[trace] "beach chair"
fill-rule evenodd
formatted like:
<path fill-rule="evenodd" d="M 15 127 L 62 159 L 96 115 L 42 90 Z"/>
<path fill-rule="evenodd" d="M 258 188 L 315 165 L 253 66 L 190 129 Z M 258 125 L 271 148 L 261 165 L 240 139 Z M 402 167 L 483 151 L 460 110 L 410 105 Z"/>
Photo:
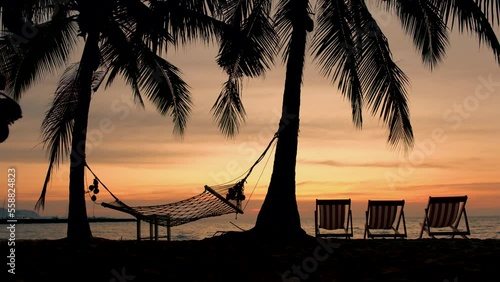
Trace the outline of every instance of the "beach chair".
<path fill-rule="evenodd" d="M 315 219 L 315 236 L 324 238 L 331 237 L 344 237 L 347 239 L 353 237 L 352 215 L 351 210 L 351 199 L 316 199 L 316 204 L 314 213 Z"/>
<path fill-rule="evenodd" d="M 366 213 L 366 221 L 365 226 L 364 239 L 369 238 L 381 238 L 390 237 L 395 239 L 399 238 L 403 239 L 407 237 L 407 233 L 404 212 L 404 200 L 368 200 L 368 207 Z M 400 226 L 402 223 L 402 231 L 400 231 Z"/>
<path fill-rule="evenodd" d="M 447 197 L 429 197 L 428 205 L 425 209 L 425 215 L 423 223 L 420 223 L 421 229 L 419 239 L 421 239 L 425 231 L 431 238 L 435 238 L 435 236 L 450 236 L 453 238 L 458 235 L 467 240 L 467 235 L 470 235 L 470 231 L 465 206 L 467 200 L 467 196 L 451 196 Z M 464 219 L 466 230 L 459 230 L 458 228 L 462 218 L 462 214 Z"/>

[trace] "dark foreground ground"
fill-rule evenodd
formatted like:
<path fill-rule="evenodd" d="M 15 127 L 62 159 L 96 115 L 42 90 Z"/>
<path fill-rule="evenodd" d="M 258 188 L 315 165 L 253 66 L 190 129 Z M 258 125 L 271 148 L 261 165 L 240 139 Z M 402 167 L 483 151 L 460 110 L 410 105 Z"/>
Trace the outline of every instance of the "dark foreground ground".
<path fill-rule="evenodd" d="M 251 239 L 230 234 L 197 241 L 178 241 L 174 242 L 158 241 L 118 241 L 96 238 L 83 245 L 74 245 L 65 240 L 17 240 L 15 248 L 15 274 L 8 273 L 9 266 L 5 264 L 11 251 L 5 240 L 0 241 L 3 270 L 0 281 L 104 281 L 108 282 L 143 281 L 315 281 L 420 281 L 431 282 L 500 281 L 500 240 L 427 239 L 421 240 L 350 240 L 320 241 L 310 237 L 294 243 L 268 239 Z"/>

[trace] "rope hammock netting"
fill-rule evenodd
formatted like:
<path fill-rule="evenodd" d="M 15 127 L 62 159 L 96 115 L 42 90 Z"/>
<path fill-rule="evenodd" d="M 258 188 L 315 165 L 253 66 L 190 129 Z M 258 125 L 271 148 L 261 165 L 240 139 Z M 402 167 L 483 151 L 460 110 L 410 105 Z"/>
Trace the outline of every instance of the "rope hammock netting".
<path fill-rule="evenodd" d="M 275 140 L 279 136 L 276 133 L 264 151 L 257 160 L 244 175 L 244 177 L 238 180 L 234 180 L 228 183 L 212 186 L 204 185 L 204 191 L 199 194 L 189 198 L 176 202 L 159 205 L 139 206 L 129 206 L 122 201 L 111 192 L 90 168 L 86 163 L 85 165 L 94 177 L 93 184 L 89 186 L 89 193 L 93 194 L 90 198 L 95 202 L 97 198 L 96 196 L 99 192 L 99 185 L 105 188 L 114 199 L 112 202 L 102 202 L 101 206 L 130 214 L 140 220 L 153 224 L 170 227 L 181 225 L 204 218 L 219 216 L 232 213 L 243 214 L 246 206 L 242 207 L 243 201 L 247 200 L 247 204 L 251 196 L 246 199 L 244 192 L 244 186 L 253 169 L 263 158 Z"/>
<path fill-rule="evenodd" d="M 132 207 L 115 198 L 115 201 L 108 203 L 105 202 L 101 203 L 102 206 L 130 214 L 139 219 L 148 222 L 164 226 L 177 226 L 204 218 L 218 216 L 231 213 L 243 213 L 237 202 L 241 203 L 241 201 L 230 201 L 220 195 L 227 191 L 236 185 L 228 185 L 226 186 L 220 186 L 212 188 L 205 185 L 205 190 L 199 194 L 184 200 L 167 204 L 147 206 L 138 206 Z"/>

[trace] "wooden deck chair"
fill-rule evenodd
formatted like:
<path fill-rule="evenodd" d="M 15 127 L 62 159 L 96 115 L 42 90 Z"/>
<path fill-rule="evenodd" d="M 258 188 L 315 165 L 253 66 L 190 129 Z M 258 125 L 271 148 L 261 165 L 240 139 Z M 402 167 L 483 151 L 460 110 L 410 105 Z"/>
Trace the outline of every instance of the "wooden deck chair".
<path fill-rule="evenodd" d="M 395 239 L 399 238 L 403 239 L 407 237 L 405 218 L 404 213 L 404 200 L 368 200 L 368 207 L 366 213 L 366 221 L 365 225 L 364 240 L 368 237 L 373 239 L 378 238 L 391 237 Z M 403 228 L 402 233 L 399 229 L 401 222 Z"/>
<path fill-rule="evenodd" d="M 458 235 L 464 237 L 462 238 L 467 239 L 466 235 L 470 235 L 470 231 L 465 206 L 467 200 L 467 196 L 450 196 L 448 197 L 429 197 L 428 205 L 425 209 L 425 217 L 423 223 L 420 223 L 421 229 L 419 239 L 421 239 L 424 231 L 432 238 L 436 236 L 451 236 L 451 239 Z M 466 230 L 457 230 L 463 214 Z M 452 231 L 448 231 L 448 227 Z M 444 227 L 447 230 L 443 230 Z"/>
<path fill-rule="evenodd" d="M 344 237 L 347 239 L 353 237 L 352 215 L 351 210 L 351 199 L 316 199 L 316 204 L 314 213 L 315 219 L 315 236 L 324 238 L 329 237 Z"/>

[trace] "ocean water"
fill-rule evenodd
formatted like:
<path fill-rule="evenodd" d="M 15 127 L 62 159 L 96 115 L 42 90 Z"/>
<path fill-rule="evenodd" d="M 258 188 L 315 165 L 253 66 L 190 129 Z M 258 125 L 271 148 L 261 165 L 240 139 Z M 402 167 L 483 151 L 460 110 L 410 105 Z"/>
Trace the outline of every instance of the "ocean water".
<path fill-rule="evenodd" d="M 199 240 L 214 236 L 219 231 L 239 231 L 239 228 L 247 230 L 253 227 L 255 223 L 255 218 L 249 218 L 244 215 L 240 215 L 236 219 L 234 215 L 226 215 L 218 217 L 207 218 L 171 228 L 172 240 Z M 16 224 L 16 239 L 60 239 L 66 237 L 66 232 L 67 224 L 63 223 L 47 223 L 43 224 Z M 117 240 L 136 240 L 136 222 L 103 222 L 101 223 L 91 223 L 91 228 L 93 236 L 103 238 Z M 469 238 L 484 239 L 500 239 L 500 216 L 469 216 L 469 224 L 471 231 Z M 423 219 L 419 217 L 407 217 L 406 220 L 408 239 L 417 239 L 420 232 L 420 227 L 419 222 Z M 359 239 L 363 238 L 364 226 L 364 218 L 353 218 L 354 239 Z M 314 218 L 301 218 L 302 227 L 309 235 L 314 235 Z M 9 235 L 9 231 L 6 224 L 0 225 L 0 239 L 7 239 Z M 150 235 L 149 224 L 145 222 L 141 222 L 141 232 L 142 237 L 146 237 Z M 160 227 L 159 232 L 160 240 L 166 240 L 166 227 Z"/>

